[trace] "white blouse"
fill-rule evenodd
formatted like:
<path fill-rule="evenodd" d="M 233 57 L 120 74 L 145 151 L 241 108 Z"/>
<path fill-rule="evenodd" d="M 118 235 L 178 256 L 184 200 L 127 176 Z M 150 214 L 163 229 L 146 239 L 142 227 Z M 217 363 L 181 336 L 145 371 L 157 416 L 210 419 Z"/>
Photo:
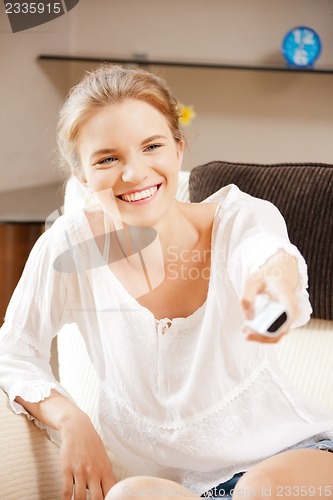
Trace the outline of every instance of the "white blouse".
<path fill-rule="evenodd" d="M 297 294 L 301 313 L 293 326 L 300 326 L 308 321 L 311 311 L 308 298 L 306 265 L 298 250 L 289 242 L 285 223 L 277 208 L 268 202 L 251 197 L 230 184 L 203 202 L 219 202 L 213 223 L 211 273 L 207 298 L 204 304 L 189 317 L 157 320 L 149 310 L 138 303 L 111 271 L 93 239 L 89 223 L 84 211 L 61 217 L 40 237 L 31 253 L 21 279 L 12 297 L 0 335 L 0 385 L 8 394 L 14 411 L 28 414 L 14 399 L 19 396 L 28 401 L 36 402 L 48 396 L 52 387 L 66 394 L 52 375 L 49 363 L 51 341 L 64 323 L 77 322 L 100 381 L 100 422 L 108 445 L 119 461 L 134 474 L 154 475 L 176 480 L 200 494 L 271 455 L 314 436 L 333 436 L 333 420 L 318 405 L 298 392 L 280 370 L 276 360 L 274 346 L 246 341 L 242 328 L 243 316 L 239 301 L 244 280 L 280 248 L 297 257 L 300 277 Z M 70 259 L 61 260 L 65 253 Z"/>

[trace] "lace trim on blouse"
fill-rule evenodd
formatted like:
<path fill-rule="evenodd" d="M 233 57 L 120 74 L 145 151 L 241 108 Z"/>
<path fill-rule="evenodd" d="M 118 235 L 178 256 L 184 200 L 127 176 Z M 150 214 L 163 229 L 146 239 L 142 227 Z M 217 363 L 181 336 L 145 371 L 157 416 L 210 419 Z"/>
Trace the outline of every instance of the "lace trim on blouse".
<path fill-rule="evenodd" d="M 237 434 L 240 427 L 250 416 L 255 414 L 272 381 L 272 375 L 270 369 L 265 361 L 235 392 L 198 414 L 185 418 L 169 421 L 157 420 L 132 410 L 120 397 L 109 391 L 107 387 L 102 386 L 101 397 L 101 416 L 115 428 L 120 435 L 122 440 L 132 440 L 136 442 L 140 441 L 144 442 L 148 439 L 152 445 L 170 446 L 171 441 L 174 448 L 187 454 L 198 452 L 209 442 L 214 442 L 214 446 L 221 446 Z M 193 440 L 193 435 L 202 436 L 202 439 Z M 177 435 L 177 439 L 172 439 L 170 435 Z M 112 409 L 112 411 L 105 411 L 105 408 Z"/>

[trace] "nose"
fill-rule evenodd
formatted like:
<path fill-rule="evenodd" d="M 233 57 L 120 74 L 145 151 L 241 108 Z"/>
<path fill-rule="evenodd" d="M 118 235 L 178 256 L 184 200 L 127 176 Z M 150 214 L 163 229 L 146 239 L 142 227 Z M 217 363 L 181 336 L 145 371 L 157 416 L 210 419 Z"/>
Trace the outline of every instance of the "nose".
<path fill-rule="evenodd" d="M 133 158 L 125 164 L 123 168 L 122 175 L 121 175 L 123 182 L 139 183 L 148 176 L 148 172 L 149 168 L 145 160 L 143 159 L 135 159 Z"/>

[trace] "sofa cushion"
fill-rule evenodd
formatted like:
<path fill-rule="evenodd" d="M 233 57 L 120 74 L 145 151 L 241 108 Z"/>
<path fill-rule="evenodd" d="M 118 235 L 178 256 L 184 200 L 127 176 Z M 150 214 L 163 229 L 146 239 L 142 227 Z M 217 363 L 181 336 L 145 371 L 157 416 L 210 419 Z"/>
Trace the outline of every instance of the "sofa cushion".
<path fill-rule="evenodd" d="M 269 165 L 259 164 L 233 163 L 220 161 L 215 161 L 194 168 L 191 172 L 189 182 L 190 202 L 200 202 L 222 187 L 231 183 L 235 184 L 242 190 L 256 197 L 268 200 L 278 207 L 286 221 L 291 242 L 298 247 L 308 264 L 309 282 L 309 292 L 313 310 L 313 317 L 323 319 L 333 319 L 332 297 L 333 293 L 333 165 L 314 163 L 273 164 Z"/>

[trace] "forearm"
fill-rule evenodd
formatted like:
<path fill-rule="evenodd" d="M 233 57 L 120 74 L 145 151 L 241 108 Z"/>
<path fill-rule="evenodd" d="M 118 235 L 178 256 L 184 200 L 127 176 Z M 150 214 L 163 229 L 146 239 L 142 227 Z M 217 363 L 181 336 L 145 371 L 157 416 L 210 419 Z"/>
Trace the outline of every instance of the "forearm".
<path fill-rule="evenodd" d="M 39 402 L 35 403 L 29 402 L 24 400 L 20 397 L 16 397 L 15 401 L 20 404 L 34 417 L 46 425 L 56 430 L 60 430 L 65 426 L 70 426 L 71 424 L 79 419 L 88 419 L 88 416 L 79 408 L 67 398 L 52 388 L 50 396 Z"/>
<path fill-rule="evenodd" d="M 269 287 L 269 284 L 274 284 L 274 282 L 279 281 L 290 288 L 291 290 L 295 290 L 298 284 L 299 280 L 299 276 L 297 262 L 296 258 L 290 255 L 283 250 L 279 250 L 259 269 L 259 274 L 267 284 Z"/>
<path fill-rule="evenodd" d="M 290 255 L 283 250 L 278 250 L 273 256 L 268 259 L 266 263 L 259 268 L 246 280 L 243 292 L 242 302 L 245 308 L 252 308 L 252 304 L 257 294 L 273 292 L 273 296 L 278 290 L 289 290 L 290 292 L 294 292 L 298 284 L 299 278 L 298 268 L 296 258 Z"/>

